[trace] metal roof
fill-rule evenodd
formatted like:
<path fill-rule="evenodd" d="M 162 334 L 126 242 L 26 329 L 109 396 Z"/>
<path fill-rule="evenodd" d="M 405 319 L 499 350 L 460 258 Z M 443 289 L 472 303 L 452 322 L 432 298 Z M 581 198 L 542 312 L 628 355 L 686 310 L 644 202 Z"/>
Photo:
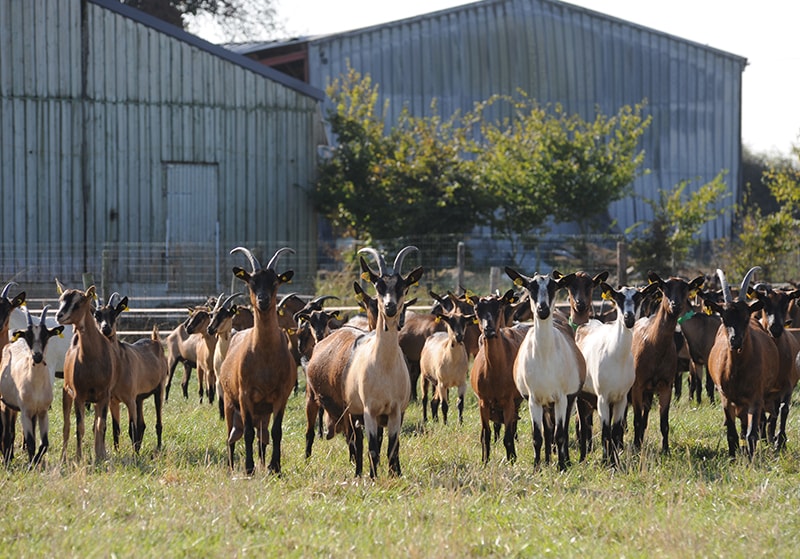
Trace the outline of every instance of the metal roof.
<path fill-rule="evenodd" d="M 89 0 L 90 2 L 166 34 L 200 49 L 231 62 L 311 97 L 321 101 L 325 99 L 325 95 L 323 91 L 306 83 L 266 66 L 230 49 L 206 41 L 179 28 L 141 11 L 121 3 L 117 0 Z"/>

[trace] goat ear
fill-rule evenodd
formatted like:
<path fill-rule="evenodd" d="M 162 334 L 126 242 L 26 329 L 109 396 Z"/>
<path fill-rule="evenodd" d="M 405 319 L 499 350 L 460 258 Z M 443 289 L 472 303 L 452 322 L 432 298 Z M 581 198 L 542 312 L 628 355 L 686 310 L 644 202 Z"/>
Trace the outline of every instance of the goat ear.
<path fill-rule="evenodd" d="M 66 290 L 62 283 L 61 283 L 57 277 L 55 278 L 57 294 L 61 295 Z"/>
<path fill-rule="evenodd" d="M 235 277 L 244 281 L 248 281 L 250 276 L 250 275 L 247 271 L 242 268 L 237 266 L 232 268 L 232 271 Z"/>
<path fill-rule="evenodd" d="M 12 308 L 16 308 L 21 306 L 25 304 L 26 294 L 25 292 L 20 292 L 11 302 Z"/>
<path fill-rule="evenodd" d="M 505 271 L 516 287 L 524 287 L 527 283 L 526 279 L 518 272 L 512 268 L 508 267 L 505 267 Z"/>
<path fill-rule="evenodd" d="M 755 300 L 754 302 L 748 305 L 749 311 L 751 314 L 755 312 L 757 312 L 763 309 L 763 302 L 759 300 Z"/>
<path fill-rule="evenodd" d="M 52 336 L 53 335 L 58 335 L 59 337 L 63 337 L 63 331 L 65 327 L 63 325 L 59 325 L 54 328 L 50 331 Z"/>
<path fill-rule="evenodd" d="M 697 290 L 701 288 L 705 282 L 705 277 L 703 276 L 699 276 L 692 280 L 689 285 L 691 291 L 692 290 Z"/>
<path fill-rule="evenodd" d="M 117 310 L 118 314 L 120 312 L 129 310 L 128 303 L 128 298 L 126 295 L 120 302 L 117 306 Z"/>
<path fill-rule="evenodd" d="M 291 280 L 294 274 L 294 270 L 289 270 L 278 276 L 281 283 L 287 283 L 291 282 Z"/>
<path fill-rule="evenodd" d="M 654 283 L 659 285 L 663 284 L 663 281 L 657 273 L 653 271 L 649 271 L 651 272 L 648 272 L 648 279 L 649 283 Z"/>
<path fill-rule="evenodd" d="M 599 285 L 600 283 L 604 282 L 608 279 L 609 273 L 606 269 L 598 274 L 593 278 L 593 282 L 595 286 Z"/>
<path fill-rule="evenodd" d="M 19 339 L 23 337 L 26 331 L 22 330 L 18 330 L 13 333 L 11 337 L 11 342 L 15 342 L 19 340 Z"/>
<path fill-rule="evenodd" d="M 800 289 L 795 289 L 787 294 L 790 300 L 800 297 Z"/>
<path fill-rule="evenodd" d="M 554 279 L 559 280 L 565 276 L 559 271 L 554 269 L 551 274 L 551 275 Z"/>
<path fill-rule="evenodd" d="M 608 300 L 612 299 L 611 292 L 613 291 L 612 287 L 603 281 L 602 280 L 599 284 L 602 290 L 601 296 L 603 300 Z"/>
<path fill-rule="evenodd" d="M 408 274 L 404 279 L 405 284 L 407 289 L 412 286 L 417 285 L 422 276 L 424 272 L 423 267 L 417 267 Z"/>

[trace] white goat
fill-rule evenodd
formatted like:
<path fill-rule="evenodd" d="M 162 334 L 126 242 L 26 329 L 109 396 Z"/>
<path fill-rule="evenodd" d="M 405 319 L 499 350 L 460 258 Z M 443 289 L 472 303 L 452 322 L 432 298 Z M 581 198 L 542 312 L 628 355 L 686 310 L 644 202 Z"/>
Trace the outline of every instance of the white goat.
<path fill-rule="evenodd" d="M 48 341 L 54 336 L 61 336 L 64 326 L 57 326 L 51 329 L 46 326 L 46 316 L 49 306 L 44 306 L 39 324 L 34 324 L 31 315 L 27 313 L 27 328 L 13 332 L 13 343 L 4 346 L 0 365 L 0 392 L 2 396 L 3 430 L 3 449 L 6 462 L 10 461 L 13 456 L 13 446 L 17 414 L 20 412 L 25 445 L 31 465 L 38 464 L 49 447 L 49 421 L 48 412 L 53 399 L 54 378 L 47 366 L 44 357 Z M 41 444 L 36 452 L 35 430 L 38 422 Z"/>
<path fill-rule="evenodd" d="M 459 312 L 447 313 L 440 309 L 434 311 L 437 322 L 444 322 L 447 327 L 446 332 L 435 332 L 427 338 L 420 355 L 420 369 L 423 386 L 422 393 L 423 420 L 427 421 L 427 413 L 428 383 L 433 384 L 434 396 L 431 401 L 431 414 L 434 421 L 438 419 L 438 408 L 441 403 L 443 423 L 447 425 L 448 401 L 449 388 L 458 387 L 458 401 L 457 405 L 459 424 L 463 423 L 463 411 L 469 361 L 469 357 L 464 342 L 464 333 L 467 321 L 473 321 L 474 315 L 464 315 Z"/>
<path fill-rule="evenodd" d="M 535 456 L 535 466 L 539 466 L 544 424 L 544 410 L 552 405 L 553 409 L 559 468 L 563 470 L 569 465 L 568 440 L 568 425 L 569 413 L 576 395 L 583 385 L 586 377 L 586 362 L 576 344 L 569 327 L 561 329 L 553 322 L 552 305 L 556 290 L 564 286 L 569 277 L 553 271 L 553 277 L 536 273 L 533 277 L 525 276 L 507 266 L 505 270 L 516 286 L 524 287 L 528 293 L 534 320 L 533 328 L 529 329 L 521 345 L 514 364 L 514 378 L 520 393 L 528 398 L 533 433 Z M 545 460 L 549 463 L 550 445 L 545 445 Z"/>
<path fill-rule="evenodd" d="M 64 364 L 65 355 L 70 345 L 73 333 L 73 325 L 64 325 L 62 335 L 54 338 L 49 341 L 46 347 L 44 358 L 48 368 L 55 378 L 63 378 Z M 25 330 L 27 327 L 27 316 L 25 312 L 18 308 L 12 311 L 9 321 L 9 333 L 19 330 Z M 59 325 L 55 318 L 49 317 L 45 320 L 48 328 L 52 329 Z"/>
<path fill-rule="evenodd" d="M 597 395 L 597 407 L 602 429 L 603 462 L 617 465 L 617 452 L 622 446 L 623 431 L 628 393 L 635 380 L 634 362 L 632 353 L 633 327 L 642 302 L 650 292 L 657 288 L 657 284 L 651 284 L 644 288 L 622 287 L 617 291 L 606 283 L 601 281 L 602 297 L 615 303 L 618 310 L 616 319 L 608 324 L 594 318 L 577 328 L 576 341 L 586 361 L 587 377 L 582 391 Z M 591 436 L 581 431 L 582 436 Z"/>

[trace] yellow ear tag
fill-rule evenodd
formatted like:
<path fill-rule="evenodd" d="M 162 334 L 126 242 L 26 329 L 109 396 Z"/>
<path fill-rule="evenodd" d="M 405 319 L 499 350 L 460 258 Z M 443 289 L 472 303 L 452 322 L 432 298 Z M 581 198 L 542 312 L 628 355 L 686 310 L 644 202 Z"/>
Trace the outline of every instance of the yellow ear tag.
<path fill-rule="evenodd" d="M 123 307 L 123 312 L 126 312 L 130 310 L 128 306 L 127 305 Z"/>
<path fill-rule="evenodd" d="M 286 331 L 288 335 L 294 335 L 295 331 L 295 329 L 293 328 L 288 328 Z"/>
<path fill-rule="evenodd" d="M 63 331 L 61 333 L 60 331 L 58 335 L 60 338 L 64 338 L 64 336 Z"/>
<path fill-rule="evenodd" d="M 757 298 L 756 292 L 748 290 L 746 297 L 748 300 L 752 300 Z"/>
<path fill-rule="evenodd" d="M 283 309 L 280 309 L 278 312 L 279 316 L 284 316 L 284 314 L 285 314 Z"/>
<path fill-rule="evenodd" d="M 362 279 L 368 281 L 370 280 L 370 274 L 367 272 L 362 272 L 360 276 L 361 278 Z"/>
<path fill-rule="evenodd" d="M 704 307 L 704 312 L 709 316 L 713 314 L 713 310 L 709 307 L 705 306 L 707 307 Z"/>
<path fill-rule="evenodd" d="M 480 324 L 480 322 L 478 318 L 473 318 L 472 323 L 478 325 Z"/>
<path fill-rule="evenodd" d="M 19 332 L 15 332 L 12 336 L 12 337 L 11 341 L 14 342 L 18 341 L 20 339 L 21 335 Z"/>
<path fill-rule="evenodd" d="M 522 286 L 523 284 L 523 282 L 521 278 L 515 278 L 513 282 L 515 286 Z"/>
<path fill-rule="evenodd" d="M 697 296 L 698 292 L 697 290 L 691 290 L 688 296 L 690 298 L 694 298 Z"/>
<path fill-rule="evenodd" d="M 356 300 L 360 302 L 363 302 L 364 298 L 362 293 L 359 293 L 355 295 Z"/>
<path fill-rule="evenodd" d="M 440 316 L 436 316 L 435 321 L 436 324 L 439 324 L 441 322 L 441 318 Z"/>
<path fill-rule="evenodd" d="M 606 291 L 603 291 L 601 295 L 601 298 L 605 300 L 611 300 L 612 298 L 610 294 Z"/>

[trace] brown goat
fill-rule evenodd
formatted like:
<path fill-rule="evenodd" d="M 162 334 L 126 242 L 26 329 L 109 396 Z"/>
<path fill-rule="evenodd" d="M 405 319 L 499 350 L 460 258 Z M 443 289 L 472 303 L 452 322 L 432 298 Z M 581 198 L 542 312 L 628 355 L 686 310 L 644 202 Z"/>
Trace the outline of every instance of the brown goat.
<path fill-rule="evenodd" d="M 153 330 L 150 337 L 141 339 L 133 343 L 121 342 L 117 336 L 117 320 L 120 314 L 128 308 L 128 297 L 120 298 L 115 292 L 109 299 L 107 304 L 97 309 L 94 314 L 101 332 L 115 345 L 119 362 L 118 379 L 112 390 L 112 395 L 109 407 L 112 419 L 112 432 L 115 449 L 118 448 L 120 429 L 120 402 L 135 406 L 133 414 L 129 408 L 129 434 L 136 452 L 139 451 L 146 426 L 143 414 L 143 401 L 153 395 L 155 405 L 156 421 L 157 449 L 161 450 L 163 429 L 162 414 L 165 387 L 168 373 L 167 359 L 160 341 L 157 326 Z"/>
<path fill-rule="evenodd" d="M 722 323 L 709 356 L 708 367 L 720 396 L 725 416 L 729 456 L 734 459 L 740 446 L 736 423 L 737 417 L 746 428 L 747 454 L 752 458 L 759 435 L 759 424 L 764 405 L 764 388 L 771 383 L 770 375 L 776 375 L 779 363 L 779 356 L 777 347 L 768 334 L 754 318 L 753 314 L 763 309 L 763 302 L 757 300 L 748 305 L 745 299 L 750 279 L 756 268 L 751 268 L 743 279 L 740 296 L 734 299 L 722 271 L 717 269 L 725 300 L 722 304 L 707 299 L 705 303 L 722 317 Z"/>
<path fill-rule="evenodd" d="M 703 383 L 704 378 L 706 382 L 706 391 L 709 399 L 713 404 L 714 398 L 713 382 L 707 372 L 707 364 L 708 356 L 716 338 L 716 333 L 719 328 L 721 321 L 718 315 L 710 315 L 696 311 L 692 316 L 682 321 L 679 318 L 679 326 L 687 345 L 689 356 L 689 367 L 690 399 L 694 397 L 697 403 L 701 403 Z"/>
<path fill-rule="evenodd" d="M 63 437 L 62 460 L 66 460 L 70 425 L 70 415 L 74 402 L 76 419 L 77 459 L 81 460 L 84 431 L 85 403 L 95 403 L 94 438 L 95 462 L 106 460 L 105 438 L 107 419 L 112 390 L 118 379 L 118 361 L 114 344 L 101 333 L 92 314 L 92 302 L 96 295 L 94 286 L 89 287 L 85 292 L 75 289 L 65 289 L 58 283 L 60 294 L 60 305 L 56 317 L 60 324 L 72 324 L 74 328 L 72 341 L 65 357 L 63 394 L 62 402 L 63 420 Z"/>
<path fill-rule="evenodd" d="M 243 293 L 237 292 L 226 298 L 221 305 L 215 305 L 211 321 L 207 327 L 208 334 L 216 337 L 217 341 L 214 348 L 213 361 L 214 376 L 216 383 L 216 390 L 218 398 L 219 415 L 221 419 L 224 419 L 224 409 L 223 396 L 219 380 L 219 376 L 221 365 L 227 354 L 234 327 L 235 319 L 238 315 L 240 311 L 240 306 L 232 304 L 234 299 Z"/>
<path fill-rule="evenodd" d="M 787 439 L 786 427 L 792 395 L 800 374 L 795 360 L 800 350 L 800 343 L 794 336 L 785 334 L 785 324 L 787 320 L 787 313 L 790 302 L 800 297 L 800 288 L 789 291 L 777 291 L 765 284 L 757 284 L 748 295 L 753 294 L 763 305 L 761 323 L 776 344 L 779 354 L 779 364 L 776 374 L 768 376 L 774 381 L 764 386 L 764 400 L 765 412 L 768 416 L 766 425 L 761 430 L 776 451 L 783 450 Z"/>
<path fill-rule="evenodd" d="M 631 400 L 634 416 L 634 448 L 640 448 L 642 443 L 654 394 L 658 394 L 660 410 L 660 427 L 662 438 L 662 452 L 669 453 L 669 412 L 673 387 L 677 368 L 677 354 L 674 338 L 674 333 L 678 319 L 689 309 L 689 299 L 693 292 L 702 286 L 705 277 L 701 276 L 689 282 L 675 276 L 663 281 L 654 271 L 648 275 L 649 282 L 658 284 L 658 290 L 662 295 L 661 302 L 655 314 L 643 318 L 636 322 L 634 329 L 632 352 L 634 357 L 635 379 L 631 392 Z"/>
<path fill-rule="evenodd" d="M 198 310 L 187 322 L 185 326 L 190 338 L 197 336 L 194 344 L 198 377 L 198 397 L 201 404 L 205 394 L 209 404 L 213 404 L 216 393 L 216 378 L 213 361 L 217 338 L 208 332 L 208 328 L 211 323 L 213 313 L 216 309 L 216 304 L 221 304 L 222 294 L 221 294 L 212 310 Z"/>
<path fill-rule="evenodd" d="M 165 401 L 167 401 L 174 373 L 179 362 L 183 365 L 184 373 L 181 385 L 184 398 L 188 399 L 188 386 L 192 369 L 197 366 L 197 347 L 203 341 L 199 333 L 190 334 L 187 330 L 187 326 L 193 325 L 197 321 L 204 320 L 205 316 L 201 313 L 207 314 L 210 309 L 204 306 L 189 308 L 189 317 L 175 328 L 167 337 L 165 342 L 168 360 L 168 377 L 165 389 Z"/>
<path fill-rule="evenodd" d="M 229 466 L 233 469 L 235 444 L 243 435 L 245 442 L 245 469 L 248 476 L 254 472 L 253 443 L 257 432 L 259 460 L 264 464 L 267 445 L 271 434 L 273 446 L 271 458 L 268 467 L 270 472 L 281 473 L 281 461 L 282 423 L 286 405 L 297 379 L 297 365 L 289 349 L 287 334 L 279 327 L 276 296 L 278 288 L 292 279 L 292 269 L 280 274 L 273 270 L 279 258 L 285 253 L 294 253 L 293 249 L 286 247 L 277 250 L 266 266 L 262 267 L 250 250 L 237 246 L 230 253 L 243 252 L 249 260 L 252 268 L 251 273 L 239 267 L 233 267 L 233 274 L 250 287 L 250 300 L 255 314 L 253 328 L 239 332 L 232 338 L 227 355 L 220 368 L 220 384 L 222 389 L 226 423 Z M 272 428 L 267 430 L 272 416 Z"/>
<path fill-rule="evenodd" d="M 481 331 L 478 353 L 474 360 L 470 374 L 471 385 L 478 398 L 481 423 L 481 443 L 483 463 L 487 463 L 490 455 L 492 436 L 491 424 L 495 424 L 495 434 L 501 424 L 505 427 L 503 441 L 506 451 L 508 461 L 516 461 L 515 441 L 520 405 L 523 399 L 514 381 L 513 366 L 517 353 L 526 333 L 526 326 L 505 327 L 505 308 L 517 300 L 513 290 L 508 290 L 503 296 L 467 297 L 473 306 Z"/>

